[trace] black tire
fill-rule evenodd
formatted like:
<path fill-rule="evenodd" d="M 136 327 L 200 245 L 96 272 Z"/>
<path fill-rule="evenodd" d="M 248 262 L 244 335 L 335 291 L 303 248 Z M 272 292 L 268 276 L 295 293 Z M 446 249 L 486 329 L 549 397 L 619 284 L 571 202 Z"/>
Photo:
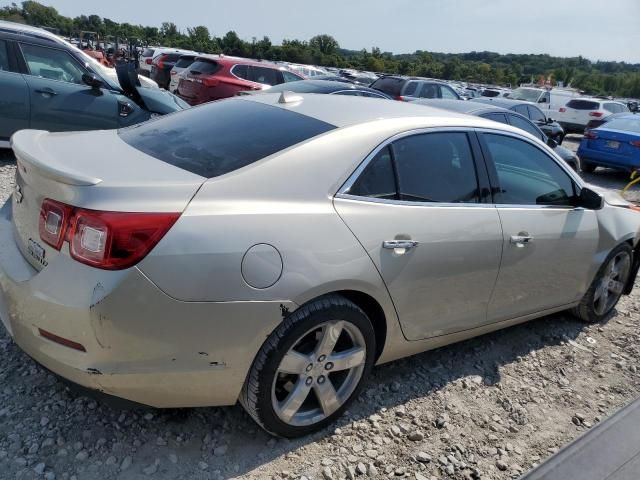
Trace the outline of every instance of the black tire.
<path fill-rule="evenodd" d="M 617 294 L 613 300 L 610 306 L 603 311 L 597 312 L 595 306 L 595 295 L 602 282 L 608 266 L 612 259 L 620 255 L 628 257 L 629 267 L 631 267 L 633 257 L 631 247 L 626 243 L 618 246 L 611 251 L 599 269 L 592 283 L 579 304 L 571 310 L 572 314 L 583 321 L 589 323 L 598 323 L 604 320 L 614 308 L 622 295 L 622 290 Z M 629 268 L 623 278 L 617 280 L 625 286 L 630 274 L 631 268 Z"/>
<path fill-rule="evenodd" d="M 275 329 L 262 346 L 253 363 L 240 395 L 240 403 L 254 420 L 264 429 L 271 434 L 288 438 L 303 436 L 322 429 L 339 417 L 359 393 L 372 368 L 375 359 L 376 343 L 375 335 L 371 322 L 362 309 L 352 302 L 339 295 L 332 294 L 321 297 L 306 304 L 291 314 Z M 283 358 L 305 333 L 325 322 L 338 319 L 347 322 L 358 329 L 362 335 L 366 346 L 366 353 L 363 371 L 356 388 L 340 407 L 322 420 L 312 424 L 299 426 L 287 423 L 278 416 L 272 402 L 272 390 L 279 366 Z"/>
<path fill-rule="evenodd" d="M 580 159 L 580 171 L 581 171 L 585 173 L 593 173 L 597 167 L 593 164 L 588 162 L 588 161 Z"/>

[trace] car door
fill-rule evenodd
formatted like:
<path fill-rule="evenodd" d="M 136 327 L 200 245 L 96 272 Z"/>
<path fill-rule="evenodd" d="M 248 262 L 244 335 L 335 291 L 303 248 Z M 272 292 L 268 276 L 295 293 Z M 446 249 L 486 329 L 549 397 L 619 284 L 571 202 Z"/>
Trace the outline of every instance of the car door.
<path fill-rule="evenodd" d="M 14 43 L 0 38 L 0 113 L 0 147 L 8 147 L 8 141 L 12 134 L 21 129 L 29 128 L 29 90 L 26 82 L 23 76 L 19 71 L 15 59 L 13 47 Z"/>
<path fill-rule="evenodd" d="M 68 52 L 61 49 L 26 43 L 21 43 L 20 48 L 29 73 L 25 77 L 30 93 L 30 128 L 57 131 L 104 129 L 118 128 L 119 124 L 118 95 L 105 88 L 92 88 L 84 83 L 82 77 L 88 71 Z"/>
<path fill-rule="evenodd" d="M 502 259 L 498 279 L 489 305 L 488 316 L 490 322 L 496 322 L 569 305 L 579 299 L 588 286 L 590 266 L 598 245 L 599 233 L 596 212 L 574 207 L 579 190 L 570 174 L 540 146 L 519 136 L 505 133 L 483 132 L 480 137 L 494 191 L 494 198 L 504 233 Z"/>
<path fill-rule="evenodd" d="M 480 155 L 475 135 L 462 131 L 440 131 L 405 135 L 378 148 L 353 175 L 334 200 L 336 210 L 366 250 L 380 273 L 391 295 L 406 338 L 414 340 L 442 335 L 476 327 L 485 323 L 488 302 L 497 276 L 502 246 L 502 233 L 497 210 L 481 200 L 489 194 L 485 168 L 477 169 L 474 157 Z"/>

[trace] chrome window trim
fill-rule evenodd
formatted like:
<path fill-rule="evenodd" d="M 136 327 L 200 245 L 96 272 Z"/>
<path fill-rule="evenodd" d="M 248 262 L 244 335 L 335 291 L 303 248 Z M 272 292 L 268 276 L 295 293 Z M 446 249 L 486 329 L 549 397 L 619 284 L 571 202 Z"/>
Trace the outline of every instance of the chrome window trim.
<path fill-rule="evenodd" d="M 452 126 L 445 127 L 428 127 L 414 129 L 398 133 L 388 138 L 373 149 L 358 166 L 342 185 L 334 196 L 335 198 L 353 201 L 402 206 L 428 207 L 467 208 L 535 209 L 572 210 L 585 210 L 581 207 L 576 207 L 565 205 L 500 204 L 492 203 L 462 203 L 440 202 L 416 202 L 401 200 L 382 199 L 373 197 L 364 197 L 352 195 L 347 192 L 377 154 L 392 143 L 400 139 L 418 134 L 446 132 L 477 133 L 485 133 L 500 134 L 513 137 L 526 142 L 539 149 L 559 165 L 561 169 L 566 172 L 581 190 L 585 185 L 581 178 L 561 159 L 551 151 L 551 155 L 530 139 L 517 133 L 498 129 L 463 126 L 458 127 Z M 474 161 L 486 161 L 483 159 L 478 159 L 474 157 Z"/>

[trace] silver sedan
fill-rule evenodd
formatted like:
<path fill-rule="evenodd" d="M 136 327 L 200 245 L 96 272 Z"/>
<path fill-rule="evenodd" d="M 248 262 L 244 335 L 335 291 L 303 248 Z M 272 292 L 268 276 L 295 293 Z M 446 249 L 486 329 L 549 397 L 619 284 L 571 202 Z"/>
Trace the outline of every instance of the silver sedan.
<path fill-rule="evenodd" d="M 120 131 L 53 134 L 41 131 L 20 131 L 11 140 L 17 159 L 16 189 L 0 212 L 0 318 L 18 345 L 38 362 L 59 375 L 84 386 L 155 407 L 181 407 L 242 404 L 260 425 L 273 434 L 294 438 L 332 423 L 358 394 L 373 366 L 566 309 L 588 322 L 601 322 L 612 311 L 621 295 L 629 293 L 638 270 L 640 213 L 623 199 L 590 188 L 543 143 L 520 130 L 483 119 L 419 106 L 354 97 L 284 93 L 221 100 Z"/>

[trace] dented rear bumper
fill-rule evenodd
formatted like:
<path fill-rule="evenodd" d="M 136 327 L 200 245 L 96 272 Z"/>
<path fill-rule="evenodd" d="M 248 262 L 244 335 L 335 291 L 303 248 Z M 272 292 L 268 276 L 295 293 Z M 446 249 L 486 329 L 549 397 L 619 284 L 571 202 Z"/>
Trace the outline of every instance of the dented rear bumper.
<path fill-rule="evenodd" d="M 10 201 L 0 211 L 0 317 L 7 330 L 21 349 L 52 372 L 82 386 L 135 402 L 156 407 L 181 407 L 227 405 L 235 403 L 255 355 L 266 338 L 282 319 L 282 312 L 295 309 L 293 302 L 260 301 L 232 302 L 182 302 L 167 296 L 136 268 L 118 272 L 97 270 L 74 261 L 67 255 L 60 255 L 39 273 L 24 259 L 13 238 Z M 42 330 L 81 345 L 85 351 L 74 349 L 42 336 Z"/>

